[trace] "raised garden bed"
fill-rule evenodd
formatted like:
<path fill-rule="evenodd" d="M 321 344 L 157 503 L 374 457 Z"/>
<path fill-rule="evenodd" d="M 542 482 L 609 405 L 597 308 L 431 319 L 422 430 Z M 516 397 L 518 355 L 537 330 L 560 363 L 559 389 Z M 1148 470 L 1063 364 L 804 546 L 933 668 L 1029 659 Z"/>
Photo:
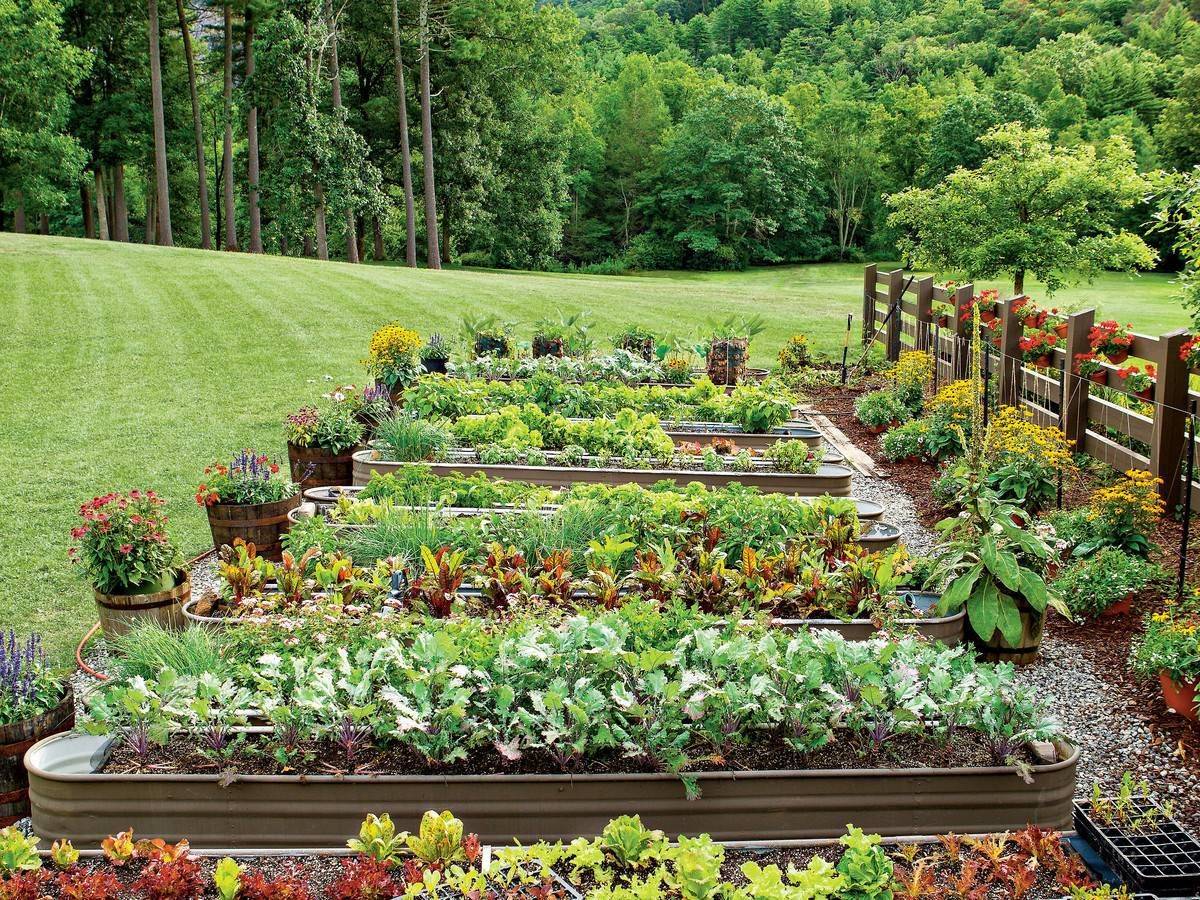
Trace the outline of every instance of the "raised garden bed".
<path fill-rule="evenodd" d="M 695 442 L 707 447 L 715 440 L 726 439 L 732 440 L 739 449 L 763 450 L 781 441 L 801 440 L 811 447 L 819 447 L 822 441 L 821 433 L 809 424 L 797 421 L 788 423 L 764 433 L 746 432 L 737 425 L 707 422 L 664 422 L 663 429 L 676 443 Z M 831 456 L 828 451 L 825 458 L 830 460 Z"/>
<path fill-rule="evenodd" d="M 615 816 L 639 813 L 647 826 L 673 833 L 707 833 L 717 840 L 820 838 L 840 835 L 849 821 L 880 835 L 990 832 L 1021 828 L 1030 823 L 1059 830 L 1070 826 L 1078 750 L 1062 741 L 1054 747 L 1054 760 L 1032 766 L 1032 784 L 1021 779 L 1013 767 L 724 771 L 693 773 L 702 796 L 689 800 L 679 776 L 663 773 L 542 775 L 260 775 L 100 773 L 112 738 L 74 734 L 46 738 L 27 752 L 33 829 L 46 842 L 67 837 L 80 847 L 95 847 L 106 836 L 128 828 L 174 840 L 187 836 L 195 847 L 268 848 L 340 846 L 357 829 L 364 810 L 385 809 L 398 821 L 412 821 L 428 809 L 454 809 L 487 844 L 596 835 Z"/>
<path fill-rule="evenodd" d="M 579 483 L 636 484 L 651 486 L 665 479 L 683 484 L 697 482 L 710 487 L 718 487 L 736 483 L 756 487 L 763 491 L 809 496 L 822 495 L 849 496 L 851 484 L 851 470 L 843 465 L 823 463 L 815 474 L 786 473 L 766 470 L 747 472 L 724 471 L 718 472 L 690 469 L 631 469 L 581 468 L 478 463 L 468 458 L 431 463 L 406 463 L 372 459 L 374 451 L 366 450 L 354 453 L 354 484 L 366 485 L 373 474 L 388 474 L 415 465 L 425 466 L 436 474 L 478 474 L 560 488 Z"/>

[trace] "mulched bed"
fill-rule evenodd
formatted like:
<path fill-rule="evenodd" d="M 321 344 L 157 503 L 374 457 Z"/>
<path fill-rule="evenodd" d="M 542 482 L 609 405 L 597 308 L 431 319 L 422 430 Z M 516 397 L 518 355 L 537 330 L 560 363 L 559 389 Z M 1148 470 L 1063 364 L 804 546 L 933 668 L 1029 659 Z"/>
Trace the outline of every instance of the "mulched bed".
<path fill-rule="evenodd" d="M 879 752 L 845 739 L 808 754 L 793 750 L 776 737 L 752 747 L 735 747 L 724 758 L 705 750 L 686 770 L 691 772 L 744 771 L 985 767 L 995 765 L 983 736 L 970 732 L 960 732 L 949 747 L 914 736 L 892 737 Z M 302 744 L 289 772 L 310 775 L 353 773 L 367 775 L 389 774 L 426 775 L 638 773 L 663 769 L 652 760 L 611 754 L 582 761 L 566 769 L 544 751 L 528 751 L 515 763 L 505 764 L 502 758 L 489 752 L 461 762 L 434 766 L 408 747 L 379 751 L 363 746 L 352 761 L 333 743 Z M 220 773 L 232 779 L 238 774 L 279 774 L 283 771 L 272 755 L 274 748 L 254 736 L 225 757 L 217 758 L 199 751 L 197 738 L 176 735 L 163 747 L 155 747 L 140 757 L 124 743 L 114 744 L 111 754 L 99 771 L 110 774 Z M 1036 757 L 1025 751 L 1021 760 L 1034 765 Z"/>
<path fill-rule="evenodd" d="M 1146 780 L 1159 796 L 1174 801 L 1176 818 L 1200 834 L 1200 728 L 1165 708 L 1157 680 L 1140 680 L 1127 667 L 1133 637 L 1139 632 L 1143 616 L 1162 608 L 1162 597 L 1139 598 L 1132 615 L 1075 625 L 1052 614 L 1048 620 L 1042 660 L 1020 670 L 1031 686 L 1052 697 L 1069 734 L 1079 739 L 1084 753 L 1080 771 L 1079 793 L 1087 794 L 1094 779 L 1107 789 L 1114 789 L 1125 769 Z M 855 388 L 815 388 L 812 402 L 857 446 L 873 458 L 893 488 L 909 495 L 923 524 L 930 528 L 945 515 L 929 492 L 938 470 L 928 463 L 890 463 L 881 456 L 878 437 L 856 421 L 853 404 L 859 395 L 885 385 L 882 378 L 874 378 Z M 1154 537 L 1160 548 L 1152 558 L 1173 574 L 1178 571 L 1181 523 L 1164 517 Z M 1095 485 L 1094 475 L 1086 472 L 1064 484 L 1064 509 L 1081 505 Z M 1200 516 L 1194 516 L 1187 568 L 1191 581 L 1200 570 Z M 1109 751 L 1109 758 L 1088 759 L 1089 735 L 1095 735 Z M 1072 715 L 1086 707 L 1087 715 Z M 1098 712 L 1104 720 L 1094 719 L 1091 713 Z"/>

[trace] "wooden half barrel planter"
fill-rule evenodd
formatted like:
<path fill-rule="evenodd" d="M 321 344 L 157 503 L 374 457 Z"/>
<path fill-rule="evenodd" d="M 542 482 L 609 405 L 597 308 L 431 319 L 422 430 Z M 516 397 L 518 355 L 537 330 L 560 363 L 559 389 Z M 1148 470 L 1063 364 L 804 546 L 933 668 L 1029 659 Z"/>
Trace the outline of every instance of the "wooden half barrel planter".
<path fill-rule="evenodd" d="M 98 617 L 105 637 L 112 638 L 126 634 L 135 623 L 146 622 L 153 623 L 167 629 L 181 629 L 185 622 L 181 609 L 191 596 L 191 583 L 187 574 L 183 573 L 176 579 L 176 583 L 171 587 L 147 593 L 117 594 L 106 594 L 94 588 L 94 595 Z"/>
<path fill-rule="evenodd" d="M 288 441 L 287 448 L 292 480 L 300 484 L 303 490 L 317 487 L 346 484 L 352 476 L 354 446 L 339 453 L 320 447 L 300 447 Z"/>
<path fill-rule="evenodd" d="M 617 469 L 584 467 L 536 466 L 513 464 L 483 464 L 467 458 L 431 463 L 406 463 L 371 459 L 374 451 L 365 450 L 354 453 L 354 485 L 366 485 L 374 474 L 398 473 L 408 466 L 421 465 L 438 475 L 483 475 L 559 488 L 581 483 L 599 483 L 615 485 L 632 483 L 648 487 L 666 479 L 681 484 L 697 482 L 710 487 L 722 487 L 733 483 L 756 487 L 765 492 L 812 496 L 827 494 L 834 496 L 848 496 L 851 488 L 851 469 L 839 464 L 824 464 L 813 474 L 786 473 L 762 469 L 750 472 L 661 469 Z"/>
<path fill-rule="evenodd" d="M 288 512 L 300 504 L 302 494 L 298 493 L 290 497 L 277 501 L 259 504 L 238 504 L 220 503 L 207 507 L 209 522 L 215 548 L 232 543 L 239 537 L 248 543 L 254 543 L 260 556 L 279 561 L 282 551 L 282 538 L 290 526 Z"/>
<path fill-rule="evenodd" d="M 1037 747 L 1042 763 L 1032 767 L 1030 784 L 1012 767 L 695 772 L 700 798 L 689 800 L 681 779 L 668 773 L 541 775 L 240 775 L 224 787 L 222 774 L 99 774 L 111 737 L 71 733 L 44 739 L 27 752 L 33 831 L 46 842 L 67 838 L 80 848 L 95 848 L 105 836 L 127 829 L 173 841 L 187 836 L 195 848 L 341 848 L 368 812 L 389 812 L 395 821 L 416 821 L 428 809 L 450 809 L 485 843 L 502 844 L 594 836 L 617 815 L 639 814 L 647 826 L 675 834 L 708 833 L 715 840 L 830 838 L 844 834 L 847 821 L 884 836 L 1000 832 L 1034 824 L 1059 831 L 1070 827 L 1079 751 L 1065 741 Z"/>
<path fill-rule="evenodd" d="M 0 726 L 0 827 L 7 827 L 29 815 L 28 778 L 24 763 L 25 754 L 33 745 L 45 738 L 73 729 L 75 722 L 75 706 L 73 690 L 70 682 L 64 682 L 64 697 L 57 705 L 37 716 Z"/>

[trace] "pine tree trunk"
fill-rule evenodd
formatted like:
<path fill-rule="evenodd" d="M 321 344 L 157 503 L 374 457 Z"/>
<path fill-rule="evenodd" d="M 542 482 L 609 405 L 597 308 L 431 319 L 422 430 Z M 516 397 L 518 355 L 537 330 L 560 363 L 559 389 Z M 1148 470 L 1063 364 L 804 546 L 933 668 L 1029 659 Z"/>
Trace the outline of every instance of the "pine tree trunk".
<path fill-rule="evenodd" d="M 188 80 L 195 136 L 199 200 L 201 224 L 201 249 L 212 249 L 212 242 L 207 173 L 204 145 L 203 130 L 191 36 L 184 7 L 183 0 L 176 0 L 176 4 L 188 74 Z"/>
<path fill-rule="evenodd" d="M 14 214 L 14 233 L 25 234 L 27 226 L 23 192 L 19 190 L 15 192 L 16 200 L 16 204 Z"/>
<path fill-rule="evenodd" d="M 49 216 L 45 213 L 41 213 L 39 217 L 39 234 L 46 236 L 50 235 L 49 224 Z"/>
<path fill-rule="evenodd" d="M 80 184 L 81 210 L 85 237 L 92 240 L 95 236 L 94 220 L 92 213 L 91 189 L 86 181 Z"/>
<path fill-rule="evenodd" d="M 110 239 L 107 204 L 107 197 L 102 167 L 98 161 L 93 169 L 94 179 L 94 188 L 96 207 L 96 219 L 99 240 L 106 241 Z"/>
<path fill-rule="evenodd" d="M 224 248 L 228 251 L 234 251 L 238 249 L 235 209 L 232 139 L 232 11 L 231 4 L 225 2 L 223 9 L 224 42 L 223 87 L 224 127 L 222 162 L 224 217 Z"/>
<path fill-rule="evenodd" d="M 128 209 L 125 191 L 124 166 L 123 162 L 117 162 L 112 169 L 113 193 L 113 236 L 115 240 L 122 242 L 129 242 L 129 226 Z"/>
<path fill-rule="evenodd" d="M 373 260 L 382 262 L 385 258 L 385 252 L 381 225 L 378 216 L 374 216 L 372 220 L 373 244 Z"/>
<path fill-rule="evenodd" d="M 420 0 L 420 98 L 422 125 L 422 140 L 425 216 L 427 243 L 427 266 L 432 269 L 441 269 L 441 258 L 438 234 L 437 206 L 434 167 L 431 110 L 430 66 L 428 32 L 428 0 Z"/>
<path fill-rule="evenodd" d="M 406 264 L 411 267 L 416 267 L 415 205 L 412 178 L 412 162 L 407 111 L 406 89 L 399 27 L 398 0 L 392 0 L 392 33 L 396 91 L 398 99 L 398 113 L 402 158 L 402 179 L 405 205 L 406 227 Z"/>
<path fill-rule="evenodd" d="M 157 0 L 148 0 L 148 22 L 153 121 L 158 232 L 158 242 L 164 246 L 173 246 L 173 236 L 170 213 L 168 177 L 159 38 L 159 24 Z"/>
<path fill-rule="evenodd" d="M 261 230 L 261 211 L 259 207 L 259 150 L 257 116 L 259 111 L 256 106 L 250 106 L 247 115 L 247 162 L 249 189 L 250 252 L 263 253 Z M 248 80 L 254 75 L 253 39 L 254 33 L 253 10 L 248 10 L 246 14 L 245 49 L 245 75 Z"/>
<path fill-rule="evenodd" d="M 322 260 L 328 260 L 328 245 L 326 225 L 326 212 L 324 188 L 319 184 L 315 189 L 316 204 L 315 223 L 317 257 Z"/>

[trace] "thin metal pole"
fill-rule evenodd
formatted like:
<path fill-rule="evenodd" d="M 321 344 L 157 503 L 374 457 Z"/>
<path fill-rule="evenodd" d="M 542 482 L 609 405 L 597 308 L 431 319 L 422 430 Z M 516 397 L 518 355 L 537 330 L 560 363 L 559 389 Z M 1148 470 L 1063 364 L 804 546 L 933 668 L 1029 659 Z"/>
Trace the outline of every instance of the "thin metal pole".
<path fill-rule="evenodd" d="M 1192 409 L 1189 418 L 1189 435 L 1187 445 L 1187 458 L 1185 480 L 1183 519 L 1181 536 L 1179 569 L 1176 599 L 1182 602 L 1187 565 L 1187 557 L 1190 538 L 1192 499 L 1195 459 L 1196 419 L 1196 400 L 1191 402 Z"/>
<path fill-rule="evenodd" d="M 844 336 L 841 369 L 841 383 L 843 387 L 848 383 L 848 349 L 851 332 L 853 314 L 847 314 L 846 328 Z"/>

